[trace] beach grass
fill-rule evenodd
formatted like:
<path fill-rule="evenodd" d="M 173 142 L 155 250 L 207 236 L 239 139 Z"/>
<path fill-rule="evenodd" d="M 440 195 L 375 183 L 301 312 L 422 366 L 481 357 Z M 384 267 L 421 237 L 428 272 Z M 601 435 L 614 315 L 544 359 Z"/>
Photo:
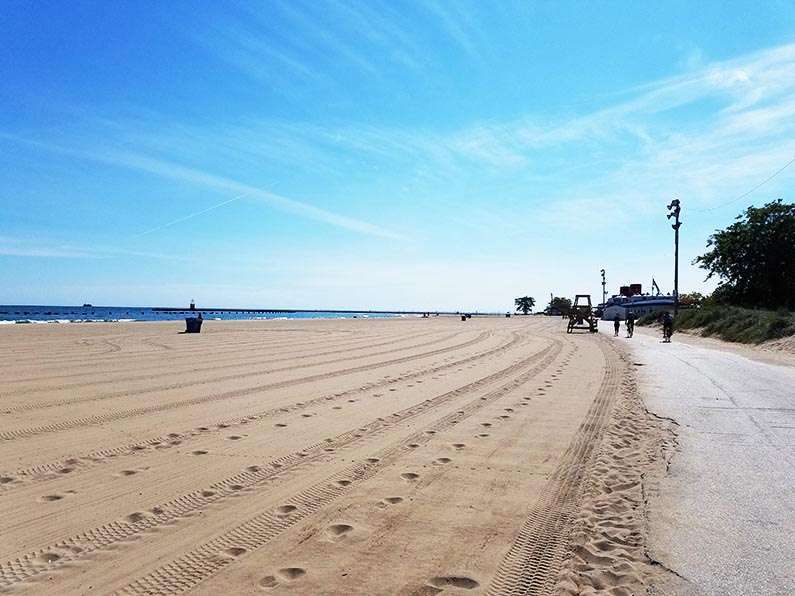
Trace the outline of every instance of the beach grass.
<path fill-rule="evenodd" d="M 698 330 L 702 336 L 715 337 L 727 341 L 750 344 L 757 344 L 767 341 L 795 335 L 795 313 L 785 309 L 773 310 L 757 309 L 720 305 L 709 305 L 700 308 L 681 310 L 676 319 L 676 329 L 681 330 Z M 651 314 L 643 317 L 637 322 L 641 325 L 650 325 L 656 323 L 657 315 Z"/>

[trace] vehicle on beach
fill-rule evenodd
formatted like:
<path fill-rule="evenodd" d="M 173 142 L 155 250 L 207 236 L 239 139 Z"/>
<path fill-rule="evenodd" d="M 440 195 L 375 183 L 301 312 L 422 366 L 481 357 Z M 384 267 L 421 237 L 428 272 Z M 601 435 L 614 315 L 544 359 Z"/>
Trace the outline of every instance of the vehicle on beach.
<path fill-rule="evenodd" d="M 567 327 L 567 333 L 571 333 L 576 329 L 587 330 L 591 333 L 598 333 L 598 328 L 597 319 L 593 310 L 590 295 L 576 295 L 569 316 Z"/>

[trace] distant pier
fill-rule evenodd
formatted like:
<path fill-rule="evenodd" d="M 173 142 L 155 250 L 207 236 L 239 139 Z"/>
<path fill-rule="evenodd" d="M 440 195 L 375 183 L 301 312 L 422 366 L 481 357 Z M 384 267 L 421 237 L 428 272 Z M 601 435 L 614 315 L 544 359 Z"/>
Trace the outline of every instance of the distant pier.
<path fill-rule="evenodd" d="M 274 309 L 270 308 L 264 309 L 210 308 L 160 307 L 152 307 L 152 312 L 175 313 L 230 313 L 253 314 L 296 314 L 300 313 L 315 314 L 369 314 L 392 315 L 458 315 L 462 312 L 444 311 L 430 311 L 424 310 L 414 311 L 392 310 L 347 310 L 325 309 Z M 485 316 L 504 316 L 504 313 L 482 313 L 470 311 L 472 315 Z"/>

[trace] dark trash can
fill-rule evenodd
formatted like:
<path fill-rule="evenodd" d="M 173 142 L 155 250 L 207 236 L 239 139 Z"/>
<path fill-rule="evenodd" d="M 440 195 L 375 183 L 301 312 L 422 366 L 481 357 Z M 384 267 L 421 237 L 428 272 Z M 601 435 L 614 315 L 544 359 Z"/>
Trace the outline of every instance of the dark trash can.
<path fill-rule="evenodd" d="M 200 318 L 194 317 L 190 317 L 185 319 L 186 323 L 186 333 L 200 333 L 203 320 Z"/>
<path fill-rule="evenodd" d="M 461 319 L 462 321 L 466 321 L 467 320 L 467 316 L 465 315 L 461 315 Z"/>

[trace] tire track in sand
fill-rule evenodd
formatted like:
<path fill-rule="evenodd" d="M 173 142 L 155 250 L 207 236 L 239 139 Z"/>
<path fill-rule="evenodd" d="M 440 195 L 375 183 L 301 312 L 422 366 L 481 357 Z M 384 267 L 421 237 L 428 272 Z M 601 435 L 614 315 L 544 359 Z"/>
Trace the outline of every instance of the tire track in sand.
<path fill-rule="evenodd" d="M 370 364 L 278 382 L 260 385 L 243 389 L 197 397 L 182 401 L 166 403 L 110 413 L 103 415 L 83 417 L 52 424 L 0 432 L 0 441 L 23 439 L 43 434 L 63 431 L 88 426 L 92 426 L 153 413 L 157 413 L 205 403 L 243 397 L 257 392 L 283 388 L 375 369 L 433 356 L 468 347 L 478 343 L 491 334 L 483 331 L 478 337 L 463 343 L 418 354 L 413 354 L 387 361 Z"/>
<path fill-rule="evenodd" d="M 565 552 L 568 536 L 576 511 L 576 507 L 588 468 L 593 464 L 594 449 L 599 445 L 598 437 L 605 429 L 613 403 L 620 387 L 620 369 L 619 360 L 612 347 L 606 350 L 604 340 L 599 340 L 601 349 L 605 357 L 605 374 L 599 389 L 585 417 L 542 494 L 534 505 L 513 544 L 504 557 L 486 593 L 489 596 L 550 594 L 557 580 L 558 571 Z"/>
<path fill-rule="evenodd" d="M 379 451 L 375 456 L 335 474 L 325 482 L 300 492 L 293 500 L 305 505 L 313 498 L 320 497 L 312 508 L 293 505 L 285 517 L 283 510 L 268 511 L 228 533 L 234 536 L 255 533 L 254 540 L 262 540 L 265 535 L 256 535 L 256 528 L 264 518 L 290 522 L 283 527 L 290 526 L 344 493 L 349 486 L 372 477 L 386 465 L 413 449 L 410 445 L 417 445 L 429 441 L 435 434 L 456 424 L 530 380 L 553 363 L 562 350 L 563 342 L 553 339 L 549 346 L 497 372 L 388 416 L 378 418 L 367 425 L 314 444 L 302 450 L 279 458 L 264 466 L 249 466 L 242 472 L 214 484 L 208 489 L 197 490 L 174 499 L 163 505 L 152 508 L 148 514 L 109 523 L 12 561 L 0 565 L 0 587 L 8 587 L 100 550 L 105 550 L 140 533 L 173 524 L 182 518 L 192 515 L 221 500 L 259 488 L 295 469 L 332 456 L 329 451 L 351 446 L 449 402 L 463 395 L 501 380 L 536 362 L 535 366 L 507 383 L 470 402 L 457 411 L 427 425 L 396 444 Z M 283 528 L 278 522 L 275 528 L 278 534 Z"/>
<path fill-rule="evenodd" d="M 445 364 L 429 367 L 401 375 L 397 377 L 375 381 L 353 389 L 324 395 L 305 401 L 268 409 L 249 415 L 223 419 L 201 427 L 155 437 L 116 447 L 107 448 L 81 455 L 76 455 L 53 462 L 45 463 L 7 473 L 0 473 L 1 477 L 16 480 L 5 484 L 0 484 L 0 496 L 14 489 L 22 486 L 26 478 L 34 478 L 43 481 L 60 477 L 54 473 L 69 468 L 72 476 L 91 467 L 110 461 L 118 461 L 121 457 L 145 455 L 155 449 L 160 450 L 178 446 L 185 446 L 186 442 L 193 439 L 206 437 L 216 432 L 226 432 L 237 427 L 267 420 L 282 414 L 292 413 L 400 382 L 404 382 L 469 364 L 508 351 L 522 341 L 521 335 L 514 331 L 511 340 L 495 348 Z"/>
<path fill-rule="evenodd" d="M 88 386 L 113 385 L 122 382 L 154 379 L 160 377 L 170 377 L 192 373 L 231 369 L 296 360 L 308 357 L 299 353 L 274 359 L 265 359 L 261 357 L 248 361 L 238 356 L 234 364 L 216 364 L 208 366 L 193 364 L 193 369 L 175 369 L 173 363 L 166 364 L 162 368 L 171 368 L 167 373 L 151 374 L 151 368 L 147 368 L 148 374 L 141 374 L 105 380 L 90 380 L 43 388 L 37 387 L 10 391 L 2 394 L 5 398 L 22 396 L 32 393 L 39 393 L 43 391 L 66 391 Z M 347 357 L 273 369 L 259 369 L 246 373 L 230 374 L 185 384 L 179 384 L 96 396 L 82 399 L 62 400 L 47 402 L 33 402 L 4 409 L 5 414 L 70 405 L 166 390 L 201 384 L 207 384 L 227 380 L 282 372 L 356 359 L 356 357 Z M 337 354 L 347 354 L 351 352 L 393 345 L 400 341 L 395 340 L 351 348 L 343 346 L 333 350 L 311 354 L 312 358 Z M 382 355 L 399 351 L 424 347 L 453 339 L 458 333 L 453 333 L 427 342 L 368 354 L 367 357 Z M 420 337 L 429 334 L 419 334 L 413 337 Z M 401 338 L 401 341 L 415 338 Z"/>
<path fill-rule="evenodd" d="M 76 366 L 69 368 L 70 372 L 44 375 L 40 374 L 7 380 L 16 385 L 24 385 L 31 382 L 68 380 L 75 378 L 84 378 L 88 372 L 96 372 L 98 364 L 123 364 L 116 368 L 102 370 L 99 374 L 133 375 L 128 377 L 118 377 L 112 381 L 116 382 L 161 376 L 163 374 L 137 375 L 132 374 L 144 368 L 151 373 L 155 371 L 165 371 L 169 374 L 182 371 L 207 370 L 207 363 L 214 368 L 222 368 L 221 362 L 227 366 L 273 362 L 292 357 L 303 357 L 308 350 L 310 356 L 316 356 L 342 353 L 358 348 L 379 347 L 431 335 L 443 335 L 439 330 L 421 333 L 393 336 L 390 341 L 379 343 L 370 343 L 381 338 L 373 336 L 335 338 L 335 343 L 328 339 L 297 343 L 295 339 L 273 344 L 251 342 L 247 344 L 218 344 L 198 346 L 194 349 L 173 349 L 166 363 L 162 354 L 146 352 L 132 354 L 128 360 L 98 363 L 94 358 L 87 363 L 82 359 L 83 368 Z M 53 390 L 95 384 L 95 382 L 49 387 Z M 28 386 L 8 392 L 4 395 L 17 395 L 30 392 Z M 263 352 L 280 358 L 278 360 L 263 360 Z M 311 351 L 319 347 L 325 349 L 322 353 Z M 44 363 L 36 362 L 38 366 Z M 44 367 L 50 369 L 50 364 Z"/>

